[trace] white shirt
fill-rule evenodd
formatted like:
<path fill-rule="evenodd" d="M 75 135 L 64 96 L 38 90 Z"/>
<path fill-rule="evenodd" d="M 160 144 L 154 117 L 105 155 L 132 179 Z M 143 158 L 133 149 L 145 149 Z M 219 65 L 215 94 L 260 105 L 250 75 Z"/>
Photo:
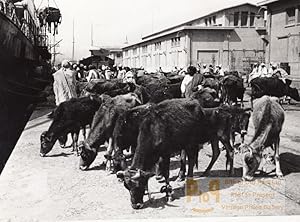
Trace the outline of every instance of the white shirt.
<path fill-rule="evenodd" d="M 181 88 L 180 86 L 181 90 L 181 93 L 184 94 L 186 90 L 187 85 L 192 81 L 193 77 L 194 76 L 191 76 L 187 74 L 187 76 L 186 74 L 181 84 Z"/>

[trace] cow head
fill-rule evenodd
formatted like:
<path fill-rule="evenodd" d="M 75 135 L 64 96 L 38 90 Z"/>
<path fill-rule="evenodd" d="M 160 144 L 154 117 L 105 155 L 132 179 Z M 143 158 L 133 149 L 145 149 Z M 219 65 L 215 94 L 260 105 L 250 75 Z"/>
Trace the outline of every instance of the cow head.
<path fill-rule="evenodd" d="M 288 90 L 287 95 L 294 99 L 294 100 L 299 101 L 300 101 L 300 98 L 298 90 L 295 88 L 288 87 Z"/>
<path fill-rule="evenodd" d="M 120 95 L 119 97 L 115 97 L 116 99 L 116 104 L 121 103 L 122 103 L 129 107 L 130 108 L 132 108 L 138 105 L 141 105 L 142 103 L 138 96 L 134 93 L 127 93 L 129 94 Z"/>
<path fill-rule="evenodd" d="M 129 169 L 129 170 L 117 172 L 117 177 L 123 180 L 125 188 L 129 190 L 130 195 L 131 199 L 131 205 L 133 209 L 139 209 L 143 208 L 144 203 L 143 202 L 143 197 L 147 186 L 148 180 L 151 176 L 154 176 L 154 173 L 141 170 L 140 169 L 136 170 Z"/>
<path fill-rule="evenodd" d="M 259 167 L 261 160 L 261 153 L 257 152 L 257 150 L 252 147 L 250 146 L 252 145 L 244 144 L 240 147 L 240 151 L 243 155 L 243 160 L 245 165 L 247 165 L 247 167 L 243 169 L 247 171 L 245 172 L 243 172 L 243 179 L 248 180 L 248 181 L 253 179 L 254 174 L 257 170 Z"/>
<path fill-rule="evenodd" d="M 90 147 L 88 143 L 82 142 L 79 147 L 80 153 L 80 157 L 79 166 L 80 170 L 87 170 L 88 168 L 95 159 L 97 155 L 97 150 Z"/>
<path fill-rule="evenodd" d="M 45 131 L 41 134 L 40 139 L 41 144 L 40 151 L 40 156 L 43 157 L 48 153 L 50 152 L 56 140 L 54 137 L 54 134 L 50 133 L 47 132 L 49 131 Z"/>
<path fill-rule="evenodd" d="M 246 108 L 248 109 L 242 109 L 238 110 L 238 112 L 235 118 L 234 117 L 234 122 L 233 127 L 234 131 L 240 133 L 242 137 L 242 138 L 246 135 L 248 130 L 249 120 L 251 115 L 250 110 L 250 108 Z"/>

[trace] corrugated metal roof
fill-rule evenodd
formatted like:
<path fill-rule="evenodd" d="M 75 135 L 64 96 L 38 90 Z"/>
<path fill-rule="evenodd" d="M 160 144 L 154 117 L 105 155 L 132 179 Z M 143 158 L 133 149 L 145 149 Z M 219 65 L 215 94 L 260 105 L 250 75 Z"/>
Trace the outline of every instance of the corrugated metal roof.
<path fill-rule="evenodd" d="M 157 35 L 161 33 L 181 26 L 186 25 L 189 23 L 196 21 L 200 19 L 211 15 L 214 14 L 218 13 L 225 10 L 231 9 L 237 7 L 239 7 L 243 5 L 249 5 L 257 7 L 257 5 L 250 3 L 247 2 L 240 4 L 226 7 L 226 8 L 221 9 L 210 13 L 200 17 L 198 17 L 192 20 L 190 20 L 186 22 L 170 27 L 163 30 L 157 31 L 159 32 L 152 33 L 148 35 L 142 37 L 142 40 L 146 39 L 155 35 Z"/>
<path fill-rule="evenodd" d="M 234 30 L 234 27 L 215 26 L 214 26 L 183 26 L 176 29 L 170 30 L 169 32 L 163 33 L 159 35 L 153 36 L 152 38 L 148 38 L 136 43 L 128 45 L 122 48 L 123 49 L 124 49 L 140 44 L 150 41 L 154 39 L 158 38 L 174 33 L 179 32 L 185 30 L 212 30 L 223 31 L 227 31 Z"/>
<path fill-rule="evenodd" d="M 260 6 L 269 4 L 280 1 L 278 0 L 266 0 L 256 3 Z"/>

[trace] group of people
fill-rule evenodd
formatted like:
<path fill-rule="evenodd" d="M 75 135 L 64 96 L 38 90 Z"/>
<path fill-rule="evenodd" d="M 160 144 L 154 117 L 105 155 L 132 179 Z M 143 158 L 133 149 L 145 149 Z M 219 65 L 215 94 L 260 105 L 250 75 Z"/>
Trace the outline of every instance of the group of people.
<path fill-rule="evenodd" d="M 279 78 L 283 81 L 285 82 L 285 78 L 289 75 L 288 74 L 284 69 L 280 68 L 278 64 L 274 62 L 271 62 L 269 66 L 269 70 L 266 66 L 265 63 L 257 64 L 259 63 L 255 63 L 254 62 L 252 71 L 249 75 L 248 83 L 249 82 L 255 78 L 262 77 L 275 77 Z"/>
<path fill-rule="evenodd" d="M 181 91 L 182 97 L 190 97 L 192 93 L 203 89 L 204 88 L 204 84 L 205 78 L 210 77 L 216 78 L 225 76 L 225 74 L 222 68 L 222 65 L 216 65 L 215 68 L 211 65 L 207 66 L 206 64 L 201 65 L 198 65 L 198 68 L 197 68 L 193 66 L 189 66 L 186 71 L 182 71 L 185 75 L 183 80 L 181 84 Z"/>
<path fill-rule="evenodd" d="M 135 83 L 135 76 L 133 72 L 127 67 L 118 67 L 114 69 L 107 66 L 102 66 L 101 69 L 97 69 L 96 66 L 92 65 L 86 66 L 82 64 L 72 64 L 69 60 L 64 60 L 58 68 L 53 75 L 54 78 L 53 89 L 55 97 L 55 102 L 57 106 L 61 103 L 68 100 L 72 98 L 77 98 L 76 85 L 76 81 L 85 81 L 90 82 L 96 80 L 103 79 L 108 80 L 114 78 L 116 78 L 123 82 L 130 82 Z"/>
<path fill-rule="evenodd" d="M 205 75 L 223 76 L 225 75 L 221 64 L 215 66 L 211 64 L 210 65 L 204 64 L 198 64 L 196 68 L 195 66 L 197 72 L 202 74 Z M 187 73 L 187 69 L 185 69 L 183 68 L 178 70 L 178 69 L 176 66 L 173 71 L 174 72 L 179 74 L 180 75 L 185 75 Z"/>

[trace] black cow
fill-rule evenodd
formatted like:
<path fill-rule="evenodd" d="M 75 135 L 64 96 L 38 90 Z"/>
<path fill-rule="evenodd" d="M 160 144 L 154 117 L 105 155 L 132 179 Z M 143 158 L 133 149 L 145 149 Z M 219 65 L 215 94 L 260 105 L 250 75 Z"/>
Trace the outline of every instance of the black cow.
<path fill-rule="evenodd" d="M 121 170 L 125 170 L 126 162 L 126 156 L 123 155 L 123 150 L 127 149 L 128 151 L 131 146 L 131 153 L 134 154 L 136 147 L 137 143 L 137 139 L 139 131 L 139 127 L 144 118 L 149 111 L 151 107 L 156 104 L 150 103 L 146 103 L 148 104 L 141 105 L 128 110 L 121 114 L 117 119 L 113 133 L 113 142 L 112 146 L 115 152 L 114 156 L 110 158 L 112 158 L 114 162 L 114 170 L 116 171 Z"/>
<path fill-rule="evenodd" d="M 184 148 L 187 153 L 189 160 L 188 176 L 193 177 L 193 168 L 198 150 L 198 145 L 210 141 L 213 148 L 213 157 L 208 167 L 205 172 L 206 175 L 210 170 L 220 154 L 219 145 L 219 140 L 223 143 L 227 151 L 227 159 L 226 166 L 230 164 L 230 174 L 233 174 L 233 150 L 230 144 L 230 129 L 234 111 L 238 113 L 241 109 L 229 107 L 222 107 L 207 109 L 202 108 L 199 102 L 194 99 L 173 99 L 164 101 L 153 107 L 146 115 L 139 128 L 139 132 L 135 154 L 130 169 L 124 172 L 120 171 L 117 174 L 118 177 L 123 178 L 125 187 L 130 191 L 132 208 L 137 209 L 142 208 L 143 204 L 143 197 L 146 185 L 150 176 L 154 175 L 151 171 L 158 159 L 162 159 L 162 173 L 165 178 L 166 184 L 161 190 L 168 194 L 171 190 L 169 183 L 169 171 L 170 155 Z"/>
<path fill-rule="evenodd" d="M 50 152 L 57 139 L 64 137 L 69 133 L 72 133 L 75 138 L 73 138 L 73 149 L 78 151 L 77 144 L 78 134 L 81 128 L 91 123 L 95 113 L 101 105 L 102 101 L 101 97 L 94 95 L 96 96 L 92 96 L 77 98 L 73 98 L 68 101 L 61 103 L 49 117 L 53 119 L 53 120 L 48 130 L 42 133 L 40 139 L 41 143 L 40 154 L 43 158 L 48 152 Z"/>
<path fill-rule="evenodd" d="M 253 104 L 254 99 L 262 97 L 264 95 L 266 95 L 278 97 L 289 96 L 295 100 L 300 101 L 298 90 L 295 88 L 290 87 L 291 81 L 291 80 L 286 79 L 284 83 L 281 79 L 274 77 L 268 77 L 270 78 L 265 77 L 261 78 L 256 78 L 250 81 L 252 91 L 251 94 L 251 103 Z"/>
<path fill-rule="evenodd" d="M 243 100 L 245 89 L 243 84 L 243 80 L 241 77 L 231 74 L 226 76 L 225 76 L 222 82 L 222 100 L 226 103 L 230 105 L 231 105 L 234 103 L 238 104 L 237 103 L 237 99 L 240 99 L 242 107 L 243 107 Z"/>
<path fill-rule="evenodd" d="M 82 151 L 80 155 L 81 157 L 79 166 L 81 170 L 85 170 L 89 167 L 96 157 L 98 147 L 104 143 L 104 142 L 110 140 L 109 144 L 108 153 L 111 149 L 111 139 L 115 124 L 118 116 L 126 110 L 135 106 L 141 103 L 138 97 L 133 93 L 128 93 L 130 94 L 120 95 L 113 98 L 103 94 L 103 102 L 99 109 L 95 114 L 92 124 L 89 136 L 88 137 L 81 147 Z"/>
<path fill-rule="evenodd" d="M 283 175 L 280 168 L 279 154 L 279 150 L 280 132 L 281 132 L 285 117 L 283 108 L 281 106 L 278 102 L 278 98 L 274 97 L 264 96 L 254 101 L 253 116 L 254 131 L 254 135 L 249 145 L 245 144 L 240 150 L 244 153 L 243 160 L 243 179 L 248 180 L 252 180 L 255 172 L 258 168 L 260 164 L 262 157 L 262 153 L 265 148 L 271 146 L 275 150 L 274 154 L 275 158 L 276 170 L 276 174 L 280 179 Z"/>
<path fill-rule="evenodd" d="M 216 107 L 220 105 L 220 101 L 218 98 L 218 96 L 215 90 L 208 87 L 204 88 L 191 94 L 190 98 L 196 99 L 198 100 L 202 107 L 209 108 L 211 108 Z"/>
<path fill-rule="evenodd" d="M 135 90 L 135 87 L 133 83 L 124 83 L 117 79 L 110 80 L 106 80 L 100 79 L 98 80 L 94 80 L 86 84 L 85 90 L 90 93 L 99 94 L 99 95 L 105 93 L 108 95 L 112 96 L 120 95 L 121 94 L 125 94 L 131 92 Z M 122 89 L 125 91 L 122 93 L 115 93 L 112 92 L 115 90 L 120 90 Z M 112 95 L 110 93 L 114 93 L 112 94 Z"/>

